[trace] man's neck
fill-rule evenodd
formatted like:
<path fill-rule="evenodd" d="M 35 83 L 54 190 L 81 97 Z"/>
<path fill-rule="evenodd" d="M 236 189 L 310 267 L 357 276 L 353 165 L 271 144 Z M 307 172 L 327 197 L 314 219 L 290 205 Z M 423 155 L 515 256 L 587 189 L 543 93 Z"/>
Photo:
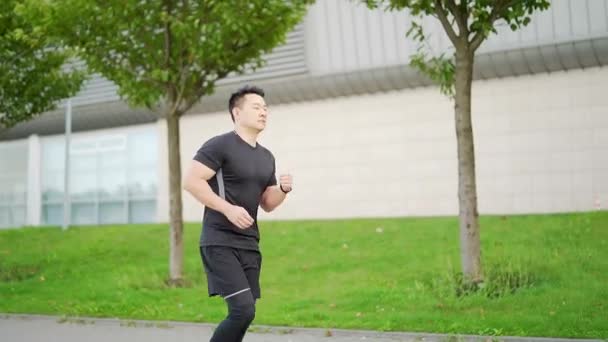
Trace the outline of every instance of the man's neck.
<path fill-rule="evenodd" d="M 238 134 L 241 139 L 242 139 L 250 145 L 254 147 L 256 147 L 257 143 L 257 138 L 259 134 L 259 133 L 253 130 L 249 129 L 239 126 L 235 126 L 234 130 L 236 134 Z"/>

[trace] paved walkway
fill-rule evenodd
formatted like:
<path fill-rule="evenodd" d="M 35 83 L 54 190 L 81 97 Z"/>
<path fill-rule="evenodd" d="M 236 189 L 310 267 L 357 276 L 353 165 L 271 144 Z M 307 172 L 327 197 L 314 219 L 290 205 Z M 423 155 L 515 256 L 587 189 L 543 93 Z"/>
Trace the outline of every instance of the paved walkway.
<path fill-rule="evenodd" d="M 134 342 L 138 341 L 153 342 L 169 341 L 174 342 L 204 342 L 209 340 L 215 325 L 207 324 L 172 322 L 138 321 L 111 319 L 77 318 L 62 318 L 51 316 L 23 315 L 10 315 L 2 314 L 0 318 L 0 342 L 45 342 L 54 341 L 77 342 Z M 506 337 L 494 338 L 474 336 L 456 336 L 433 334 L 393 333 L 383 333 L 371 331 L 313 329 L 253 326 L 243 341 L 250 342 L 349 342 L 353 341 L 384 342 L 407 341 L 425 342 L 498 341 L 527 342 L 565 341 L 582 341 L 580 340 Z"/>

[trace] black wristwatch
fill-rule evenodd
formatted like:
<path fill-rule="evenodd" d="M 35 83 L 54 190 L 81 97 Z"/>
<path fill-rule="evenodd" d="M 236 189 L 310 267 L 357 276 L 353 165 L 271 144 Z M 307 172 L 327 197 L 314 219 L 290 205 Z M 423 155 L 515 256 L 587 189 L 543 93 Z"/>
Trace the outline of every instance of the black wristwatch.
<path fill-rule="evenodd" d="M 281 191 L 286 194 L 290 192 L 292 190 L 286 191 L 284 190 L 281 184 L 280 186 L 279 186 Z"/>

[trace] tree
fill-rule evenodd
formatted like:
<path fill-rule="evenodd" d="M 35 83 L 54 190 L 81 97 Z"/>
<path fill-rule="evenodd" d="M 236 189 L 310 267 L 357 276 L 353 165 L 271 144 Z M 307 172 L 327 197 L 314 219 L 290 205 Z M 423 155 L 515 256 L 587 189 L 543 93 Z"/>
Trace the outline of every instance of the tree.
<path fill-rule="evenodd" d="M 72 96 L 80 89 L 85 77 L 83 71 L 73 70 L 64 70 L 71 55 L 69 51 L 63 48 L 48 38 L 47 33 L 40 27 L 32 25 L 20 12 L 22 8 L 21 1 L 13 0 L 3 0 L 0 4 L 0 130 L 9 128 L 20 122 L 26 121 L 41 113 L 54 109 L 59 100 Z"/>
<path fill-rule="evenodd" d="M 145 106 L 166 120 L 168 132 L 170 209 L 170 268 L 169 283 L 176 285 L 182 284 L 183 253 L 182 236 L 183 231 L 179 140 L 179 119 L 206 95 L 213 93 L 216 82 L 229 75 L 247 72 L 263 64 L 262 56 L 284 41 L 286 35 L 302 18 L 311 0 L 142 0 L 48 0 L 50 6 L 46 10 L 48 21 L 65 44 L 75 48 L 90 70 L 99 73 L 117 85 L 121 96 L 134 106 Z M 29 0 L 36 4 L 40 0 Z"/>
<path fill-rule="evenodd" d="M 548 9 L 549 0 L 366 0 L 362 0 L 372 9 L 384 4 L 386 10 L 408 10 L 415 18 L 407 35 L 422 43 L 425 39 L 425 34 L 419 20 L 425 16 L 432 16 L 439 20 L 454 49 L 453 55 L 446 58 L 445 54 L 437 56 L 429 56 L 422 46 L 418 50 L 411 60 L 411 64 L 439 84 L 441 92 L 454 98 L 454 103 L 458 158 L 458 180 L 459 216 L 462 270 L 466 281 L 470 283 L 480 283 L 483 279 L 480 248 L 480 229 L 478 215 L 473 132 L 471 117 L 471 97 L 472 75 L 476 51 L 489 35 L 496 32 L 495 25 L 501 20 L 507 23 L 513 31 L 529 24 L 533 11 Z"/>

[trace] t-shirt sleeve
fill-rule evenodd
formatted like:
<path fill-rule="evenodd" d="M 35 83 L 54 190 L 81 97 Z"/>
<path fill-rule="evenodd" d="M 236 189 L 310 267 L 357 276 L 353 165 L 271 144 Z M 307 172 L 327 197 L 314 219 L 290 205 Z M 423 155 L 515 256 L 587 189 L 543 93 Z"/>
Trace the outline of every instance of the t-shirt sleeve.
<path fill-rule="evenodd" d="M 193 159 L 199 162 L 213 170 L 217 171 L 223 164 L 226 151 L 224 144 L 219 137 L 214 137 L 203 144 L 199 149 L 195 155 Z"/>

